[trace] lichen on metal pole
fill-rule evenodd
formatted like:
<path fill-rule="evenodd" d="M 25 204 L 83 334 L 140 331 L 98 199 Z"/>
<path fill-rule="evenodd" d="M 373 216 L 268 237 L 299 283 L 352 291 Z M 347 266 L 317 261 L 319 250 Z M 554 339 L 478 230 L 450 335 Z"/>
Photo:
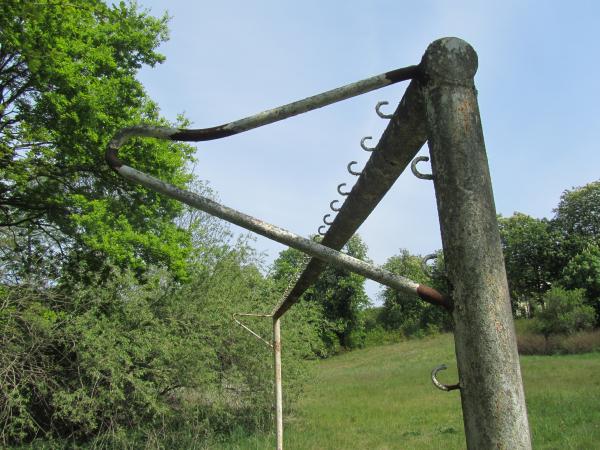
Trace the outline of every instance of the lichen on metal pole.
<path fill-rule="evenodd" d="M 431 43 L 421 62 L 423 73 L 422 89 L 426 110 L 429 144 L 445 261 L 452 289 L 451 295 L 454 303 L 455 343 L 466 437 L 468 449 L 531 449 L 530 436 L 514 328 L 488 165 L 473 78 L 477 69 L 477 55 L 470 45 L 458 38 L 446 38 Z"/>

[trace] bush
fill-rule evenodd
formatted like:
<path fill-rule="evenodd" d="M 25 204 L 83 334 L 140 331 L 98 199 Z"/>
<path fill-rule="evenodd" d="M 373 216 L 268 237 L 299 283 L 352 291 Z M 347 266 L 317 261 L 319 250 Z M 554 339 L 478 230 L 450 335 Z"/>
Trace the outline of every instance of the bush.
<path fill-rule="evenodd" d="M 391 344 L 400 342 L 406 339 L 405 335 L 401 331 L 391 330 L 385 329 L 383 326 L 379 325 L 367 331 L 365 337 L 364 346 L 367 347 Z"/>
<path fill-rule="evenodd" d="M 517 345 L 519 354 L 526 355 L 546 355 L 553 354 L 554 352 L 548 338 L 540 334 L 528 333 L 524 334 L 517 334 Z"/>
<path fill-rule="evenodd" d="M 534 322 L 538 331 L 545 336 L 556 334 L 568 334 L 583 330 L 591 329 L 595 321 L 595 312 L 592 307 L 584 304 L 584 293 L 583 289 L 567 290 L 559 287 L 555 287 L 544 294 L 543 299 L 544 307 L 537 315 Z"/>
<path fill-rule="evenodd" d="M 0 287 L 0 446 L 29 442 L 40 437 L 81 442 L 106 436 L 117 436 L 129 429 L 143 437 L 170 423 L 196 423 L 198 435 L 226 434 L 239 427 L 262 430 L 272 425 L 272 359 L 269 348 L 234 323 L 231 316 L 235 312 L 270 312 L 277 299 L 274 284 L 267 280 L 242 252 L 234 250 L 224 255 L 213 267 L 197 268 L 192 282 L 183 285 L 162 269 L 151 269 L 143 279 L 113 269 L 105 280 L 98 277 L 89 285 L 68 284 L 37 289 L 29 285 Z M 299 394 L 306 372 L 302 360 L 313 355 L 320 344 L 318 326 L 320 317 L 310 306 L 297 305 L 283 320 L 286 409 Z M 251 326 L 264 336 L 271 336 L 270 320 L 262 318 Z"/>
<path fill-rule="evenodd" d="M 378 322 L 389 330 L 398 330 L 408 337 L 421 337 L 437 330 L 448 331 L 452 329 L 452 316 L 442 308 L 425 302 L 415 294 L 409 294 L 385 287 L 379 295 L 385 305 L 379 310 Z M 441 253 L 436 259 L 435 265 L 430 270 L 425 270 L 422 263 L 422 258 L 418 255 L 412 255 L 406 250 L 401 250 L 400 254 L 389 258 L 384 266 L 388 270 L 399 275 L 407 277 L 417 282 L 429 285 L 443 292 L 448 292 L 448 289 L 443 259 Z"/>

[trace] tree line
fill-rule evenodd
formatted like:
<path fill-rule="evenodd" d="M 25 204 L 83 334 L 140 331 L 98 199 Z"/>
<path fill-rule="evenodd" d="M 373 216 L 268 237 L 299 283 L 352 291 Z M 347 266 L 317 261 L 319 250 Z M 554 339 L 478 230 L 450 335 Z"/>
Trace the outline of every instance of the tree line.
<path fill-rule="evenodd" d="M 539 331 L 544 334 L 571 332 L 600 325 L 600 181 L 595 181 L 583 186 L 564 191 L 551 219 L 544 218 L 540 219 L 518 212 L 509 217 L 497 217 L 505 263 L 512 308 L 515 317 L 534 318 Z M 452 324 L 448 316 L 413 297 L 387 288 L 379 294 L 384 306 L 372 318 L 373 325 L 390 329 L 401 328 L 407 335 L 423 333 L 428 329 L 451 330 Z M 438 251 L 434 265 L 428 269 L 423 263 L 423 257 L 401 249 L 400 254 L 389 258 L 384 266 L 392 271 L 451 294 L 451 286 L 445 276 L 442 250 Z"/>

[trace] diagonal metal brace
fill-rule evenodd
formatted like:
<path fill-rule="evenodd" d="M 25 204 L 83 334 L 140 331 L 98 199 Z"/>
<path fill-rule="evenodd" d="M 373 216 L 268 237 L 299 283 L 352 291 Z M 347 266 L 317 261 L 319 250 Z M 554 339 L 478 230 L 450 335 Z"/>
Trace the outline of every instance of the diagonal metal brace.
<path fill-rule="evenodd" d="M 235 322 L 246 330 L 255 337 L 263 342 L 270 347 L 273 348 L 273 344 L 267 340 L 251 329 L 237 318 L 238 316 L 253 317 L 263 317 L 272 318 L 272 314 L 264 314 L 242 313 L 235 313 L 231 316 Z"/>

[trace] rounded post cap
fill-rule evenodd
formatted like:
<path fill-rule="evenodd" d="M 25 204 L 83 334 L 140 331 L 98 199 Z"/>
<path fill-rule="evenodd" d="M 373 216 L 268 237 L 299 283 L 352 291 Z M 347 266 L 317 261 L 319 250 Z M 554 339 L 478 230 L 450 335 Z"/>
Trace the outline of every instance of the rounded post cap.
<path fill-rule="evenodd" d="M 421 61 L 421 68 L 428 79 L 433 79 L 442 80 L 448 82 L 459 82 L 472 79 L 477 71 L 478 63 L 478 58 L 476 53 L 472 46 L 465 41 L 455 37 L 446 37 L 432 42 L 428 47 Z"/>

